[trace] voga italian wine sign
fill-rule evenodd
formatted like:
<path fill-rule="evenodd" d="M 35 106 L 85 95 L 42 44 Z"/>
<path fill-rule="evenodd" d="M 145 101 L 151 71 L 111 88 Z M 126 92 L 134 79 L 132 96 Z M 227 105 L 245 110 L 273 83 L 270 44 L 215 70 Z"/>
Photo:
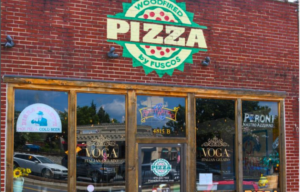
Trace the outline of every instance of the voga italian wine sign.
<path fill-rule="evenodd" d="M 196 24 L 193 20 L 194 13 L 186 11 L 186 7 L 185 3 L 178 3 L 174 0 L 132 0 L 132 3 L 123 3 L 123 13 L 119 13 L 115 15 L 107 15 L 107 36 L 108 42 L 113 42 L 123 46 L 123 56 L 128 57 L 133 59 L 133 67 L 138 67 L 142 66 L 146 74 L 155 71 L 161 78 L 165 73 L 172 76 L 174 69 L 183 71 L 185 63 L 193 64 L 193 54 L 194 54 L 200 51 L 207 51 L 207 47 L 203 32 L 207 27 Z M 126 40 L 119 40 L 120 38 Z"/>

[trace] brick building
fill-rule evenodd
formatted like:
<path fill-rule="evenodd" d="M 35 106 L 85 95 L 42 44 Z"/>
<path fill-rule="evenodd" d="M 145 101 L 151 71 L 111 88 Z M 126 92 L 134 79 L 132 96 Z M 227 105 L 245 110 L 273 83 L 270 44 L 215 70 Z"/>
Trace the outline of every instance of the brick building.
<path fill-rule="evenodd" d="M 120 1 L 112 0 L 91 1 L 35 0 L 4 0 L 1 4 L 1 43 L 6 42 L 5 38 L 10 34 L 15 45 L 11 48 L 1 47 L 1 191 L 13 191 L 21 177 L 26 181 L 21 187 L 24 191 L 32 189 L 38 191 L 54 188 L 61 191 L 85 191 L 109 190 L 124 191 L 187 191 L 222 190 L 223 185 L 234 191 L 286 191 L 293 192 L 299 190 L 299 66 L 298 7 L 296 3 L 262 0 L 183 1 L 167 0 Z M 123 143 L 94 143 L 84 155 L 108 167 L 97 173 L 93 167 L 80 176 L 80 158 L 76 157 L 81 144 L 76 141 L 76 125 L 92 127 L 96 124 L 117 122 L 126 125 Z M 56 168 L 44 166 L 39 157 L 62 156 L 67 155 L 67 163 L 68 172 L 66 177 L 57 179 Z M 137 133 L 141 125 L 152 126 L 152 136 L 140 138 Z M 27 176 L 14 176 L 16 167 L 30 168 L 32 172 Z M 160 175 L 163 170 L 150 170 L 150 165 L 155 167 L 155 162 L 163 163 L 171 169 Z M 57 130 L 52 130 L 50 125 L 55 117 L 50 115 L 52 108 L 59 117 Z M 42 114 L 49 121 L 47 126 L 39 124 Z M 16 152 L 27 155 L 29 159 L 13 157 Z M 37 157 L 37 165 L 31 168 L 28 163 Z M 64 149 L 58 146 L 63 141 L 68 146 Z M 114 158 L 126 163 L 116 165 Z M 31 115 L 36 115 L 35 120 L 27 119 Z M 21 117 L 26 122 L 20 125 Z M 209 181 L 203 181 L 202 177 L 207 177 Z M 32 146 L 38 146 L 36 152 Z"/>

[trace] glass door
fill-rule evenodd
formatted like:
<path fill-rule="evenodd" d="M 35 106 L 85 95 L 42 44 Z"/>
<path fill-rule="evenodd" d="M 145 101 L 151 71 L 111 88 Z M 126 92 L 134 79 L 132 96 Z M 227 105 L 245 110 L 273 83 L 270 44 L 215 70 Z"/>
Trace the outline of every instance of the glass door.
<path fill-rule="evenodd" d="M 182 192 L 184 188 L 183 183 L 184 178 L 183 175 L 184 158 L 180 158 L 185 156 L 182 144 L 140 144 L 139 147 L 139 192 Z"/>

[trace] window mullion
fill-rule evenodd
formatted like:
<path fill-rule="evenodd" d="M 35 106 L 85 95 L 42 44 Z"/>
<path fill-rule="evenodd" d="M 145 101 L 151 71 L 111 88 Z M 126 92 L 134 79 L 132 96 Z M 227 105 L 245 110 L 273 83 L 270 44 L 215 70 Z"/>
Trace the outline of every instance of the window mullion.
<path fill-rule="evenodd" d="M 69 106 L 68 112 L 69 110 L 68 121 L 68 191 L 74 191 L 75 188 L 76 190 L 76 148 L 77 144 L 76 137 L 76 122 L 77 124 L 76 115 L 77 102 L 76 99 L 76 94 L 75 90 L 71 90 L 69 93 L 69 97 L 68 102 L 69 100 L 68 108 Z"/>
<path fill-rule="evenodd" d="M 236 101 L 235 112 L 235 119 L 236 123 L 235 136 L 236 134 L 235 143 L 235 152 L 236 150 L 235 157 L 235 163 L 236 183 L 236 191 L 239 192 L 243 192 L 243 170 L 242 153 L 243 155 L 242 146 L 242 103 L 241 99 L 237 99 Z"/>
<path fill-rule="evenodd" d="M 187 155 L 186 162 L 186 179 L 187 183 L 186 187 L 186 191 L 195 191 L 196 185 L 196 109 L 195 111 L 196 102 L 195 95 L 191 93 L 189 95 L 188 93 L 187 106 L 187 144 L 186 157 Z"/>
<path fill-rule="evenodd" d="M 133 90 L 128 90 L 126 101 L 126 158 L 126 173 L 125 171 L 126 177 L 126 181 L 130 181 L 126 183 L 126 191 L 138 191 L 138 173 L 137 175 L 138 167 L 137 146 L 136 142 L 137 122 L 137 118 L 136 120 L 137 114 L 136 115 L 137 107 L 137 99 L 136 92 Z"/>

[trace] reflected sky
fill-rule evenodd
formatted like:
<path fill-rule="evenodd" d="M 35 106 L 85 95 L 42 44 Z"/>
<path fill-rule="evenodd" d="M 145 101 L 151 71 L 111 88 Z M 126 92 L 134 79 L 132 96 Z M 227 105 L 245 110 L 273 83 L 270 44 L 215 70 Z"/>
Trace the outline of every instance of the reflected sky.
<path fill-rule="evenodd" d="M 277 115 L 278 117 L 278 103 L 276 102 L 268 102 L 262 101 L 264 102 L 258 102 L 258 105 L 261 107 L 266 106 L 272 110 L 270 112 L 269 115 Z"/>
<path fill-rule="evenodd" d="M 32 104 L 39 103 L 41 103 L 49 105 L 53 108 L 58 111 L 67 111 L 68 109 L 68 94 L 67 92 L 49 91 L 26 90 L 16 89 L 15 92 L 15 110 L 17 111 L 21 111 L 26 107 Z"/>
<path fill-rule="evenodd" d="M 124 122 L 125 118 L 125 95 L 100 94 L 82 93 L 78 93 L 77 96 L 77 106 L 81 107 L 86 106 L 91 106 L 92 100 L 96 106 L 97 111 L 97 113 L 101 106 L 109 115 L 111 119 L 112 118 L 116 119 L 120 122 Z"/>

